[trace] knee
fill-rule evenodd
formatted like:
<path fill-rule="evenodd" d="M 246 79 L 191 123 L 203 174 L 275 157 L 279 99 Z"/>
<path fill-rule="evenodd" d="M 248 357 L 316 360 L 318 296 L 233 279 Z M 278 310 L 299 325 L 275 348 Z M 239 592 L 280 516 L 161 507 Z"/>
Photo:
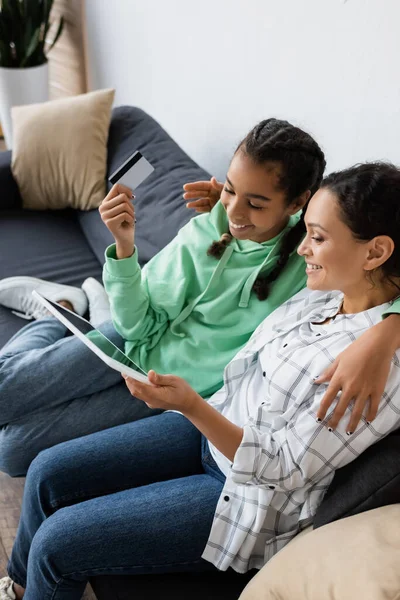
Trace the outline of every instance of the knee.
<path fill-rule="evenodd" d="M 41 497 L 41 501 L 47 505 L 49 509 L 53 509 L 54 497 L 57 496 L 57 483 L 60 477 L 60 467 L 58 454 L 54 447 L 42 451 L 33 459 L 27 471 L 25 486 L 27 493 L 37 494 Z"/>
<path fill-rule="evenodd" d="M 27 432 L 18 427 L 10 424 L 0 428 L 0 471 L 5 473 L 12 477 L 25 477 L 32 464 L 37 460 L 37 464 L 41 465 L 43 460 L 47 460 L 45 451 L 40 452 L 41 449 L 35 443 L 34 437 Z M 41 455 L 45 454 L 44 458 Z"/>
<path fill-rule="evenodd" d="M 26 475 L 31 461 L 35 457 L 29 456 L 29 450 L 24 445 L 23 440 L 20 439 L 13 430 L 12 426 L 7 425 L 0 428 L 0 471 L 5 473 L 12 477 L 22 477 Z"/>
<path fill-rule="evenodd" d="M 41 580 L 45 580 L 53 582 L 60 582 L 64 574 L 70 572 L 70 558 L 77 552 L 77 548 L 70 548 L 68 543 L 69 535 L 68 523 L 64 516 L 62 509 L 49 517 L 41 524 L 34 537 L 29 552 L 29 561 L 40 575 Z"/>

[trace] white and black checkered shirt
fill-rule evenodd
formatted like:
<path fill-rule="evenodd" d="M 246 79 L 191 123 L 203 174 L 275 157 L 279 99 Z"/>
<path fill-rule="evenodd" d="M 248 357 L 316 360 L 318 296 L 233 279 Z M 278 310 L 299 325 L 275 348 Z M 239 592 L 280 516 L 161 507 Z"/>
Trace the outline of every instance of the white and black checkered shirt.
<path fill-rule="evenodd" d="M 208 401 L 234 423 L 245 428 L 243 439 L 232 464 L 210 444 L 210 449 L 219 466 L 228 476 L 218 503 L 209 539 L 203 557 L 223 570 L 231 567 L 240 572 L 253 568 L 260 568 L 304 527 L 310 523 L 336 470 L 355 459 L 368 447 L 400 426 L 400 381 L 399 354 L 394 355 L 389 377 L 376 419 L 369 426 L 363 418 L 353 435 L 347 435 L 346 429 L 350 414 L 350 408 L 334 432 L 329 432 L 325 425 L 316 422 L 316 414 L 327 386 L 314 384 L 313 379 L 322 373 L 347 346 L 367 329 L 380 321 L 387 304 L 353 315 L 339 315 L 327 324 L 317 325 L 338 313 L 343 295 L 337 292 L 326 293 L 303 290 L 268 317 L 257 329 L 247 344 L 225 368 L 224 387 Z"/>

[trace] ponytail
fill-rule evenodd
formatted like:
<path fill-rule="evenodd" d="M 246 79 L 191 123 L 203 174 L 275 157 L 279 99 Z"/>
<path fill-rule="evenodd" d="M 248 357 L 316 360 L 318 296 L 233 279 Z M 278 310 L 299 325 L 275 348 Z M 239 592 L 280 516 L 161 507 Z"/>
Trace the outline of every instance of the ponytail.
<path fill-rule="evenodd" d="M 207 251 L 207 255 L 219 259 L 221 258 L 226 248 L 232 240 L 232 235 L 228 233 L 223 233 L 219 241 L 214 241 L 208 249 Z"/>

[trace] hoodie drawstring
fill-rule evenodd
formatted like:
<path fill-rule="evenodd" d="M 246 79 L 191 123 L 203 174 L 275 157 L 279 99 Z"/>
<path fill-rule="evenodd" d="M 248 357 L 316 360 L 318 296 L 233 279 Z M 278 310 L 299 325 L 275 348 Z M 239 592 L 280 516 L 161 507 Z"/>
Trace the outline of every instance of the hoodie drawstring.
<path fill-rule="evenodd" d="M 206 288 L 203 293 L 189 303 L 181 312 L 171 324 L 170 332 L 179 337 L 184 337 L 185 333 L 181 333 L 176 330 L 178 325 L 187 319 L 197 305 L 203 298 L 218 279 L 225 268 L 234 251 L 233 243 L 226 248 L 213 273 Z M 238 305 L 241 308 L 247 308 L 249 304 L 251 294 L 254 283 L 262 270 L 271 264 L 276 262 L 278 256 L 279 258 L 280 246 L 280 239 L 274 246 L 264 260 L 248 277 L 243 286 L 242 291 Z"/>
<path fill-rule="evenodd" d="M 184 334 L 179 333 L 176 331 L 176 327 L 189 316 L 196 306 L 202 299 L 211 288 L 215 281 L 217 281 L 220 275 L 224 269 L 232 254 L 234 250 L 231 246 L 228 246 L 225 251 L 214 270 L 212 275 L 206 288 L 203 293 L 189 303 L 174 320 L 171 324 L 171 332 L 179 337 L 183 337 Z"/>

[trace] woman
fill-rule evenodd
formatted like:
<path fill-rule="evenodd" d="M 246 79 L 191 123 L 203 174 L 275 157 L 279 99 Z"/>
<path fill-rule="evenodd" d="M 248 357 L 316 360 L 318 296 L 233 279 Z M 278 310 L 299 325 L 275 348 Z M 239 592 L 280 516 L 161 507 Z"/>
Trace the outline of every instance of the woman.
<path fill-rule="evenodd" d="M 306 261 L 307 289 L 300 292 L 269 316 L 226 368 L 224 387 L 207 402 L 180 377 L 150 373 L 151 386 L 126 378 L 129 391 L 152 407 L 180 412 L 166 412 L 151 419 L 123 425 L 46 450 L 36 458 L 28 472 L 20 524 L 8 569 L 10 577 L 2 581 L 3 600 L 15 597 L 30 600 L 79 600 L 89 576 L 114 573 L 132 574 L 233 568 L 241 573 L 261 566 L 311 521 L 336 469 L 355 459 L 361 452 L 400 425 L 400 377 L 399 354 L 393 357 L 389 376 L 373 426 L 364 419 L 355 431 L 348 431 L 342 419 L 336 431 L 329 431 L 316 416 L 323 391 L 313 380 L 352 342 L 381 318 L 400 291 L 400 170 L 388 164 L 365 164 L 328 176 L 309 204 L 305 218 L 307 234 L 297 251 Z"/>
<path fill-rule="evenodd" d="M 144 370 L 154 369 L 162 373 L 174 373 L 186 379 L 201 396 L 208 397 L 221 387 L 224 367 L 246 343 L 256 328 L 267 315 L 305 286 L 306 278 L 303 261 L 295 251 L 304 234 L 304 224 L 299 212 L 319 186 L 325 166 L 324 154 L 308 134 L 284 121 L 269 119 L 258 124 L 239 145 L 231 162 L 221 199 L 210 214 L 195 218 L 179 232 L 175 239 L 141 270 L 134 244 L 135 216 L 129 189 L 115 185 L 100 207 L 101 217 L 117 242 L 107 249 L 103 280 L 110 299 L 113 322 L 102 330 Z M 66 328 L 32 300 L 30 284 L 21 290 L 19 278 L 0 282 L 0 303 L 33 313 L 39 320 L 23 329 L 3 348 L 0 357 L 0 468 L 14 476 L 23 475 L 39 451 L 63 441 L 154 414 L 152 410 L 130 396 L 118 373 L 108 368 L 75 338 L 64 338 Z M 387 344 L 388 336 L 393 335 L 393 323 L 379 324 L 371 349 L 367 339 L 339 358 L 349 371 L 343 381 L 349 384 L 354 376 L 365 385 L 354 415 L 356 419 L 368 397 L 376 395 L 375 381 L 371 384 L 371 367 L 383 343 L 385 352 L 378 367 L 383 389 L 393 352 Z M 72 308 L 78 291 L 46 283 L 44 293 Z M 343 383 L 343 404 L 361 390 L 349 385 L 350 396 Z M 376 401 L 371 403 L 369 419 L 374 417 Z"/>

